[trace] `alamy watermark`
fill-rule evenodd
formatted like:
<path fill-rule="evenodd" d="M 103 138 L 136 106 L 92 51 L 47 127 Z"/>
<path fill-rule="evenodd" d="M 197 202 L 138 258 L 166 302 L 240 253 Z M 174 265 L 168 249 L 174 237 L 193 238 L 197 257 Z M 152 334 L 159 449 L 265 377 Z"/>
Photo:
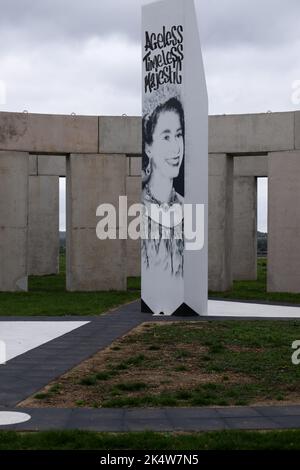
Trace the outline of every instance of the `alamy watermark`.
<path fill-rule="evenodd" d="M 157 239 L 161 238 L 166 239 L 172 238 L 179 239 L 184 239 L 186 250 L 195 251 L 200 250 L 204 247 L 205 235 L 205 208 L 204 204 L 172 204 L 174 205 L 163 204 L 159 206 L 155 204 L 150 204 L 146 205 L 141 203 L 128 206 L 127 196 L 119 196 L 119 207 L 117 208 L 112 204 L 103 204 L 99 205 L 96 211 L 96 216 L 101 218 L 97 225 L 96 230 L 97 237 L 101 240 L 112 239 L 129 239 L 133 240 L 144 239 Z M 128 217 L 134 218 L 128 224 Z"/>
<path fill-rule="evenodd" d="M 293 366 L 294 365 L 299 365 L 300 363 L 300 340 L 297 340 L 292 343 L 292 349 L 295 350 L 291 358 Z"/>
<path fill-rule="evenodd" d="M 291 96 L 291 102 L 295 105 L 299 105 L 300 103 L 300 80 L 295 80 L 292 84 L 292 91 L 293 89 Z"/>
<path fill-rule="evenodd" d="M 5 81 L 1 80 L 0 81 L 0 105 L 2 105 L 6 104 L 7 96 L 7 92 L 6 85 Z"/>
<path fill-rule="evenodd" d="M 0 340 L 0 365 L 5 365 L 6 363 L 7 356 L 6 355 L 6 343 L 4 341 Z"/>

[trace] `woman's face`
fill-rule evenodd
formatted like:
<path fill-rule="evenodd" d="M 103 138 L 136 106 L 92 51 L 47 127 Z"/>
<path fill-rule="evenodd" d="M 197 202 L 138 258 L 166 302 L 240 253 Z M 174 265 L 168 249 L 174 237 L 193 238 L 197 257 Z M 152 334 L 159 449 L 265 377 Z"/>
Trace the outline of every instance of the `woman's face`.
<path fill-rule="evenodd" d="M 147 146 L 146 152 L 151 161 L 153 171 L 157 171 L 163 176 L 172 179 L 178 176 L 183 158 L 184 151 L 183 130 L 181 126 L 179 115 L 176 111 L 164 111 L 159 116 L 153 134 L 153 140 L 152 144 Z"/>

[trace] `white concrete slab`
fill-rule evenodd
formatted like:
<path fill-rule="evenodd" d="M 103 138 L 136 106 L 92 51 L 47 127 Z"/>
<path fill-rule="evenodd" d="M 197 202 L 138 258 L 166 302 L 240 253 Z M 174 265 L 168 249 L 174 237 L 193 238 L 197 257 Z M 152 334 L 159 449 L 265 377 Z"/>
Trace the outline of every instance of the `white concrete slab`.
<path fill-rule="evenodd" d="M 0 426 L 11 425 L 16 424 L 23 423 L 31 419 L 31 416 L 25 413 L 14 412 L 2 411 L 4 412 L 0 412 Z"/>
<path fill-rule="evenodd" d="M 300 318 L 300 307 L 295 307 L 272 305 L 239 302 L 223 301 L 218 301 L 208 300 L 208 316 L 229 317 L 237 317 L 244 318 L 242 317 L 265 318 Z"/>
<path fill-rule="evenodd" d="M 6 362 L 9 360 L 37 347 L 89 323 L 84 321 L 61 321 L 57 322 L 53 321 L 7 321 L 0 321 L 0 341 L 2 345 L 2 351 L 5 344 L 6 352 Z"/>

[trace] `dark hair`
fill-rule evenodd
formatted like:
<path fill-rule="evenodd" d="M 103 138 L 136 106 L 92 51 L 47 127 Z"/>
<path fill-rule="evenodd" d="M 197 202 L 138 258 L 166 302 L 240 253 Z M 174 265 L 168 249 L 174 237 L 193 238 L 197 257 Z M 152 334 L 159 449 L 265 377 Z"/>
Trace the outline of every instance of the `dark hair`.
<path fill-rule="evenodd" d="M 151 145 L 153 142 L 153 134 L 158 121 L 158 119 L 161 113 L 169 111 L 175 111 L 178 115 L 180 120 L 180 124 L 182 129 L 183 135 L 184 137 L 184 113 L 182 105 L 178 98 L 173 97 L 164 103 L 157 106 L 150 116 L 148 115 L 143 118 L 143 157 L 145 154 L 145 144 Z"/>

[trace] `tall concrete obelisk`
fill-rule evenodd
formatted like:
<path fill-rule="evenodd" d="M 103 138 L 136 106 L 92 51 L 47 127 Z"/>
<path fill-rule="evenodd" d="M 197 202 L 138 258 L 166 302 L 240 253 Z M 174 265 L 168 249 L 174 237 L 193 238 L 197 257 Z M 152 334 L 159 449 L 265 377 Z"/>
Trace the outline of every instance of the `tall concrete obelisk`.
<path fill-rule="evenodd" d="M 143 143 L 142 198 L 143 208 L 142 223 L 143 233 L 141 245 L 142 255 L 142 311 L 166 315 L 205 315 L 207 311 L 207 259 L 208 245 L 207 240 L 208 206 L 208 104 L 204 70 L 195 9 L 193 0 L 163 0 L 143 6 L 142 12 L 143 122 Z"/>

